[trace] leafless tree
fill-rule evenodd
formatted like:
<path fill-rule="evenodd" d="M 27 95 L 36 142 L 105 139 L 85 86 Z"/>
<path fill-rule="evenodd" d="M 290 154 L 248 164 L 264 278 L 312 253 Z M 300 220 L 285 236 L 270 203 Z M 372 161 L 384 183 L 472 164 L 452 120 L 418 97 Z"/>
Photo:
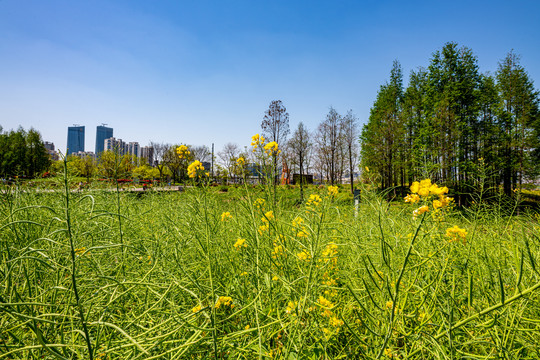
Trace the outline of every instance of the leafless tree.
<path fill-rule="evenodd" d="M 268 140 L 277 142 L 282 147 L 284 147 L 289 131 L 289 115 L 286 110 L 286 109 L 281 100 L 275 100 L 270 103 L 268 110 L 266 110 L 261 126 L 263 133 Z M 273 162 L 274 174 L 277 175 L 278 156 L 275 156 Z M 277 176 L 276 176 L 275 183 L 277 183 Z"/>
<path fill-rule="evenodd" d="M 312 145 L 310 139 L 310 135 L 308 131 L 302 122 L 300 122 L 291 139 L 289 140 L 288 145 L 289 152 L 291 155 L 291 162 L 298 166 L 299 170 L 300 180 L 300 196 L 302 202 L 303 200 L 303 194 L 304 172 L 306 160 L 308 159 L 310 154 Z"/>
<path fill-rule="evenodd" d="M 222 164 L 229 174 L 234 174 L 234 166 L 240 152 L 239 146 L 235 143 L 227 143 L 219 153 L 218 151 L 218 156 Z"/>
<path fill-rule="evenodd" d="M 211 152 L 208 146 L 204 145 L 200 145 L 202 146 L 190 146 L 190 150 L 192 155 L 195 160 L 198 160 L 202 162 L 209 162 L 211 159 Z"/>
<path fill-rule="evenodd" d="M 332 106 L 325 119 L 318 127 L 316 135 L 316 143 L 318 159 L 318 165 L 321 171 L 325 173 L 327 179 L 333 186 L 340 178 L 340 174 L 343 168 L 342 164 L 343 156 L 342 142 L 343 138 L 343 134 L 342 118 Z"/>
<path fill-rule="evenodd" d="M 154 164 L 150 164 L 158 169 L 158 170 L 160 174 L 160 182 L 162 182 L 163 178 L 163 173 L 165 166 L 166 168 L 166 164 L 164 161 L 164 157 L 167 151 L 170 146 L 170 144 L 160 143 L 154 142 L 150 142 L 150 146 L 155 150 L 153 150 L 154 158 Z"/>
<path fill-rule="evenodd" d="M 343 135 L 344 143 L 347 153 L 347 160 L 351 186 L 351 192 L 354 193 L 354 170 L 358 164 L 359 144 L 359 137 L 357 119 L 352 110 L 349 110 L 343 118 Z"/>

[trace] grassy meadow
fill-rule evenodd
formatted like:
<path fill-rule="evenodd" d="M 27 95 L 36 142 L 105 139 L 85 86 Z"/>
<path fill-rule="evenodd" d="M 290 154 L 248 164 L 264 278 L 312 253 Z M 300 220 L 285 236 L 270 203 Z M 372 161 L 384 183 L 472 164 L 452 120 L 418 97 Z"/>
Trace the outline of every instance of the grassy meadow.
<path fill-rule="evenodd" d="M 266 358 L 293 359 L 540 359 L 540 216 L 532 212 L 516 212 L 512 206 L 475 204 L 467 210 L 458 210 L 450 204 L 435 205 L 432 195 L 422 196 L 413 204 L 400 201 L 389 203 L 379 195 L 364 188 L 359 206 L 356 211 L 348 188 L 307 187 L 301 203 L 298 186 L 230 186 L 227 191 L 219 187 L 192 187 L 183 192 L 159 193 L 151 190 L 141 194 L 109 191 L 66 191 L 61 182 L 54 192 L 25 191 L 8 187 L 0 197 L 0 359 L 249 359 Z"/>

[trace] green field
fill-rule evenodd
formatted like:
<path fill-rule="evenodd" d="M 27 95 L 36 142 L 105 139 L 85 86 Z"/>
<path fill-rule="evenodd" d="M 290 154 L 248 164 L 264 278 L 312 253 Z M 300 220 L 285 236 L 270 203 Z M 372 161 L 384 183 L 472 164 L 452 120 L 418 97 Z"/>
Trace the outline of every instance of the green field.
<path fill-rule="evenodd" d="M 412 218 L 419 205 L 399 201 L 388 203 L 375 193 L 364 190 L 356 216 L 351 196 L 345 186 L 332 196 L 327 187 L 307 187 L 304 202 L 299 202 L 299 188 L 253 186 L 228 187 L 193 187 L 184 192 L 161 193 L 150 191 L 141 194 L 100 191 L 63 192 L 61 183 L 55 192 L 24 191 L 8 187 L 0 197 L 0 359 L 201 359 L 212 358 L 237 359 L 275 358 L 286 359 L 407 359 L 540 359 L 540 215 L 521 211 L 518 215 L 512 206 L 474 204 L 469 210 L 458 210 L 449 205 L 435 212 L 427 197 L 420 200 L 429 206 L 429 211 Z M 459 235 L 446 231 L 455 226 L 463 230 Z"/>

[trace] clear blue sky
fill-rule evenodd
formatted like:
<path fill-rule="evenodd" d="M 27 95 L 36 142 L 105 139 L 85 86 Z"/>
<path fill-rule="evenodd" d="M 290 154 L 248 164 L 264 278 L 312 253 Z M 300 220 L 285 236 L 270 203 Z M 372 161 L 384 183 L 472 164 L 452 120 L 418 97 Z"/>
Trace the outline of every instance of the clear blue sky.
<path fill-rule="evenodd" d="M 540 85 L 540 1 L 277 1 L 204 1 L 134 1 L 0 0 L 0 125 L 6 130 L 21 126 L 39 129 L 45 141 L 53 141 L 59 149 L 65 150 L 68 125 L 77 124 L 86 125 L 86 150 L 94 151 L 96 126 L 104 122 L 114 128 L 115 137 L 147 145 L 150 140 L 170 143 L 215 144 L 218 151 L 227 141 L 249 146 L 251 135 L 260 131 L 261 119 L 271 100 L 282 99 L 289 113 L 291 131 L 302 121 L 313 131 L 332 106 L 341 114 L 352 108 L 362 123 L 366 121 L 379 86 L 387 80 L 394 58 L 402 63 L 406 80 L 411 69 L 428 65 L 432 53 L 451 40 L 471 48 L 478 58 L 481 71 L 495 73 L 498 62 L 512 49 L 521 56 L 521 62 L 539 89 Z"/>

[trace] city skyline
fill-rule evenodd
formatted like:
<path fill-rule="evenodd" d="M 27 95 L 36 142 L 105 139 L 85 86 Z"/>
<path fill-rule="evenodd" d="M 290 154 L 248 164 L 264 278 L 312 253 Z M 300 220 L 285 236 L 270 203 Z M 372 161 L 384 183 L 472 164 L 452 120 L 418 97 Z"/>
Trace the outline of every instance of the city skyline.
<path fill-rule="evenodd" d="M 78 3 L 56 0 L 45 2 L 30 0 L 22 4 L 13 0 L 0 1 L 0 30 L 4 36 L 0 40 L 0 113 L 3 130 L 34 127 L 41 132 L 44 140 L 54 142 L 58 149 L 66 149 L 65 129 L 73 123 L 85 124 L 89 129 L 106 122 L 123 138 L 147 144 L 153 141 L 222 147 L 227 142 L 237 143 L 241 147 L 249 145 L 251 136 L 259 131 L 264 112 L 272 100 L 282 100 L 290 115 L 291 131 L 301 121 L 311 130 L 315 130 L 332 105 L 341 115 L 352 109 L 363 125 L 367 121 L 379 87 L 388 80 L 393 61 L 397 59 L 402 64 L 405 83 L 411 70 L 427 66 L 433 53 L 452 41 L 472 49 L 482 73 L 496 71 L 498 62 L 512 49 L 521 56 L 521 63 L 533 80 L 540 81 L 540 50 L 536 45 L 540 32 L 540 2 L 522 1 L 517 5 L 502 1 L 493 1 L 486 6 L 478 2 L 455 1 L 450 4 L 425 1 L 397 2 L 286 2 L 258 3 L 237 0 L 229 4 L 212 1 L 192 3 L 130 1 Z M 85 151 L 93 150 L 93 131 L 86 131 Z"/>

